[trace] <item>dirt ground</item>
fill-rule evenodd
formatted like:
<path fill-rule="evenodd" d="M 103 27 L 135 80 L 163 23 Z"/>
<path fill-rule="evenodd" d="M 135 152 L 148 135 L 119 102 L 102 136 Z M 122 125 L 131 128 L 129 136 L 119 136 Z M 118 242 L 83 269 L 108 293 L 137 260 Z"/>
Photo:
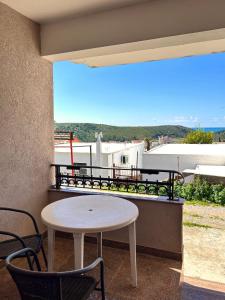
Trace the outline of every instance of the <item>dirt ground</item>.
<path fill-rule="evenodd" d="M 201 206 L 185 205 L 184 206 L 184 224 L 183 228 L 184 242 L 184 275 L 201 279 L 223 283 L 225 284 L 225 207 Z"/>

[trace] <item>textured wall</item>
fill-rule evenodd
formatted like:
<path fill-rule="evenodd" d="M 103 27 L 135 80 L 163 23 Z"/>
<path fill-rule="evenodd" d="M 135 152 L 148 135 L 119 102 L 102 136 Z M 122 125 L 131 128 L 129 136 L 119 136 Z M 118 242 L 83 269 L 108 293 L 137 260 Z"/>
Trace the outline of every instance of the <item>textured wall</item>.
<path fill-rule="evenodd" d="M 52 65 L 47 61 L 40 57 L 40 30 L 39 25 L 24 17 L 8 7 L 0 3 L 0 206 L 8 206 L 26 209 L 33 213 L 40 223 L 40 211 L 47 202 L 50 170 L 49 166 L 53 159 L 53 120 Z M 5 214 L 4 217 L 0 217 L 0 228 L 7 226 L 16 228 L 24 233 L 29 231 L 29 227 L 27 222 L 15 220 L 12 223 Z"/>

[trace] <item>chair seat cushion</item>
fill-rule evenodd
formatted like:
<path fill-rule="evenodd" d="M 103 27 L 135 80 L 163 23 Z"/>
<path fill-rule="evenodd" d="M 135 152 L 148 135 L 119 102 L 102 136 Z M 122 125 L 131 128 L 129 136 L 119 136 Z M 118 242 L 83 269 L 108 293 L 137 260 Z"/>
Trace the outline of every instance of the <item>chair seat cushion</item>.
<path fill-rule="evenodd" d="M 7 240 L 0 242 L 0 257 L 1 259 L 5 259 L 8 255 L 19 250 L 23 248 L 20 242 L 16 239 L 10 239 L 8 240 Z M 41 235 L 28 235 L 30 236 L 26 236 L 22 237 L 23 240 L 26 246 L 32 248 L 37 254 L 40 250 L 42 240 Z"/>
<path fill-rule="evenodd" d="M 76 277 L 69 277 L 63 278 L 61 279 L 62 289 L 62 299 L 65 300 L 75 300 L 73 299 L 79 300 L 83 300 L 88 299 L 91 293 L 95 288 L 97 283 L 95 279 L 96 278 L 94 278 L 90 276 L 78 276 Z"/>

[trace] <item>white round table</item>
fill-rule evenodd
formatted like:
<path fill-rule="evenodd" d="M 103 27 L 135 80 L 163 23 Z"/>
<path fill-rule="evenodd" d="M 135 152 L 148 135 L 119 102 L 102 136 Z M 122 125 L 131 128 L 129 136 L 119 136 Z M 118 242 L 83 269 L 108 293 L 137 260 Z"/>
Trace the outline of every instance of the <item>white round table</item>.
<path fill-rule="evenodd" d="M 85 233 L 97 233 L 98 241 L 98 255 L 102 257 L 102 232 L 115 230 L 127 226 L 129 227 L 130 262 L 131 266 L 132 285 L 137 286 L 136 250 L 136 233 L 135 222 L 139 214 L 138 209 L 134 204 L 127 200 L 118 197 L 98 195 L 87 195 L 68 198 L 51 203 L 42 210 L 41 215 L 43 222 L 48 226 L 48 270 L 53 272 L 55 234 L 55 230 L 73 233 L 74 240 L 75 260 L 75 269 L 83 268 L 84 246 L 84 237 Z"/>

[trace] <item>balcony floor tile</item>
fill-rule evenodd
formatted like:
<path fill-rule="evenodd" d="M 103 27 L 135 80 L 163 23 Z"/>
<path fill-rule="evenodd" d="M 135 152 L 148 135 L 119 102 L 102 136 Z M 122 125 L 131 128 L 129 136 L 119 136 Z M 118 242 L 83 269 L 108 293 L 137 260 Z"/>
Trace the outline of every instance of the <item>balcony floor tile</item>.
<path fill-rule="evenodd" d="M 107 247 L 103 247 L 103 255 L 105 263 L 105 276 L 107 300 L 176 300 L 180 299 L 180 287 L 181 263 L 173 260 L 155 257 L 150 255 L 138 253 L 137 257 L 138 273 L 138 288 L 133 288 L 130 283 L 130 272 L 129 251 Z M 56 238 L 56 242 L 55 269 L 58 271 L 72 270 L 74 261 L 73 254 L 73 239 Z M 0 274 L 1 279 L 0 292 L 0 300 L 7 299 L 14 300 L 19 299 L 15 286 L 5 269 L 1 269 Z M 85 243 L 85 265 L 91 263 L 96 257 L 96 244 Z M 100 299 L 97 292 L 92 295 L 91 299 Z"/>

